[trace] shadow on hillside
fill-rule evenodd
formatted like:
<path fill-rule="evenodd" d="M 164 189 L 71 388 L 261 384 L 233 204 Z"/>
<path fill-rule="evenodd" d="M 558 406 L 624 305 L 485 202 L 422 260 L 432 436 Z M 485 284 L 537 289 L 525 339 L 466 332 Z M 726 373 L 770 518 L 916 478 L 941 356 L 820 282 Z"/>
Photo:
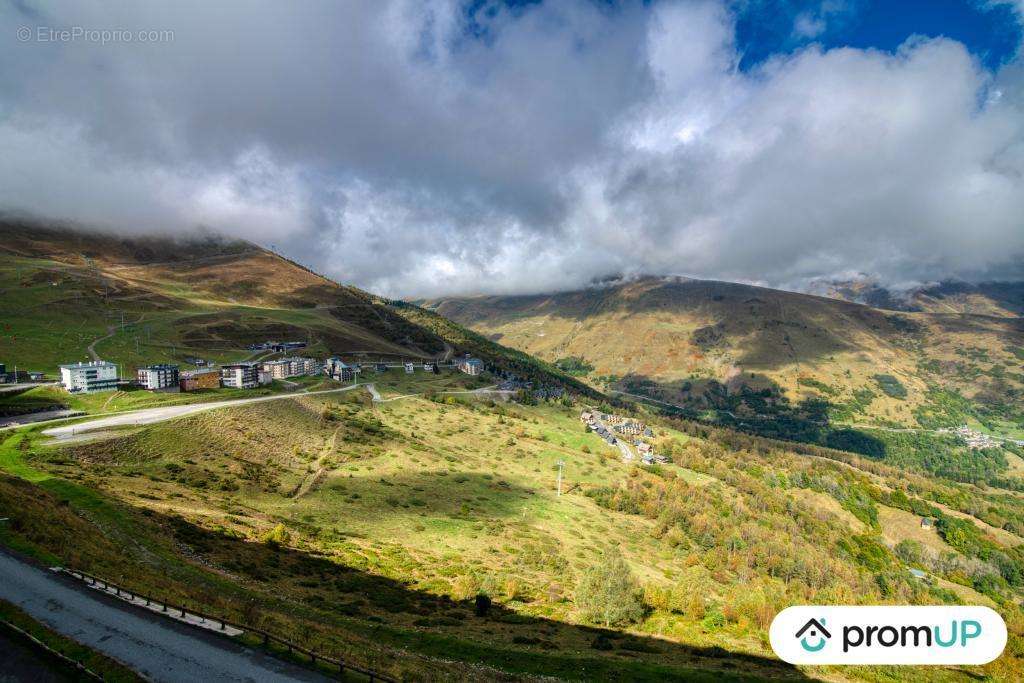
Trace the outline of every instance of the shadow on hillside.
<path fill-rule="evenodd" d="M 660 322 L 669 321 L 700 325 L 690 335 L 689 341 L 695 354 L 713 354 L 719 351 L 739 351 L 738 365 L 769 370 L 797 361 L 809 361 L 859 349 L 851 340 L 851 335 L 860 332 L 896 340 L 909 336 L 918 336 L 922 329 L 908 317 L 884 313 L 864 305 L 809 295 L 725 282 L 649 278 L 620 287 L 598 288 L 552 295 L 486 298 L 480 303 L 441 306 L 441 310 L 469 324 L 473 318 L 482 316 L 494 326 L 516 322 L 535 315 L 570 321 L 583 326 L 597 316 L 611 315 L 617 319 L 626 316 L 654 314 Z M 637 330 L 641 335 L 649 330 Z"/>
<path fill-rule="evenodd" d="M 830 423 L 830 414 L 839 407 L 819 392 L 817 396 L 792 404 L 784 394 L 779 386 L 768 377 L 755 373 L 745 373 L 725 385 L 714 380 L 659 382 L 641 375 L 628 375 L 618 383 L 624 391 L 666 402 L 648 404 L 664 413 L 769 438 L 813 444 L 863 455 L 883 461 L 888 453 L 886 443 L 862 430 L 835 426 Z"/>
<path fill-rule="evenodd" d="M 526 616 L 494 602 L 483 616 L 477 612 L 475 599 L 458 600 L 409 587 L 401 582 L 339 564 L 323 556 L 284 547 L 249 542 L 198 527 L 182 519 L 147 513 L 202 559 L 270 593 L 311 609 L 308 618 L 320 624 L 344 628 L 348 619 L 356 619 L 372 630 L 375 642 L 471 663 L 481 663 L 520 673 L 576 678 L 584 670 L 588 679 L 615 680 L 690 680 L 752 677 L 802 679 L 804 674 L 788 664 L 765 657 L 727 651 L 719 647 L 696 647 L 599 628 L 578 626 L 545 618 Z M 248 615 L 261 626 L 275 629 L 275 618 L 259 612 Z M 308 636 L 302 644 L 318 649 L 322 644 L 316 636 Z"/>

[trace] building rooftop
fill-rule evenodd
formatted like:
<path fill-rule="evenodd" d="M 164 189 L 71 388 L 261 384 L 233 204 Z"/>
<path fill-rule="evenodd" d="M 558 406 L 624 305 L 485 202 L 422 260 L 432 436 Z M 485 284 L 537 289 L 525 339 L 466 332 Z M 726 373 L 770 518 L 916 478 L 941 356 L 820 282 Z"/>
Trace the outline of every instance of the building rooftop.
<path fill-rule="evenodd" d="M 103 361 L 94 361 L 82 362 L 60 365 L 59 367 L 63 369 L 70 369 L 94 367 L 117 367 L 114 363 Z"/>
<path fill-rule="evenodd" d="M 181 376 L 185 378 L 195 377 L 195 376 L 214 373 L 219 372 L 214 368 L 203 368 L 199 369 L 181 372 Z"/>

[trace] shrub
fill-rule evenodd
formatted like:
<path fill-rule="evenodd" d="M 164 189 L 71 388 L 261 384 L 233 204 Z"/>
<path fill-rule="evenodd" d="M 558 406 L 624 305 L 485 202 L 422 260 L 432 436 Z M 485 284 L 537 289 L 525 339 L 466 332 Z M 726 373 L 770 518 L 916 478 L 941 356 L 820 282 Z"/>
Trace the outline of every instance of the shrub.
<path fill-rule="evenodd" d="M 596 623 L 602 623 L 606 626 L 635 622 L 643 616 L 644 610 L 641 590 L 627 565 L 621 556 L 614 554 L 605 558 L 585 573 L 576 588 L 576 604 L 586 619 Z"/>
<path fill-rule="evenodd" d="M 283 524 L 279 523 L 272 529 L 259 536 L 261 541 L 272 547 L 277 547 L 288 544 L 291 540 L 291 536 Z"/>
<path fill-rule="evenodd" d="M 491 607 L 492 602 L 490 597 L 484 593 L 477 593 L 475 600 L 475 614 L 479 617 L 486 617 Z"/>
<path fill-rule="evenodd" d="M 726 618 L 721 609 L 716 606 L 707 611 L 701 622 L 703 629 L 708 632 L 713 632 L 719 630 L 725 626 L 726 622 Z"/>
<path fill-rule="evenodd" d="M 480 587 L 480 582 L 474 575 L 460 575 L 453 581 L 451 593 L 452 597 L 456 600 L 465 600 L 478 594 Z"/>

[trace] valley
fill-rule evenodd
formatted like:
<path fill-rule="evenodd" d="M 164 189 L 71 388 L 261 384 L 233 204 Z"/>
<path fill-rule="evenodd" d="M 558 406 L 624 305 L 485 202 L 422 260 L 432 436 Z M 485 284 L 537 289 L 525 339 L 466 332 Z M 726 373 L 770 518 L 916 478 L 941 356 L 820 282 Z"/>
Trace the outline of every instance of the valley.
<path fill-rule="evenodd" d="M 769 680 L 890 681 L 895 675 L 884 668 L 793 667 L 776 659 L 766 639 L 772 616 L 791 604 L 987 604 L 1001 611 L 1012 640 L 1005 655 L 990 665 L 897 673 L 894 680 L 1013 680 L 1020 668 L 1024 574 L 1024 487 L 1014 435 L 1017 377 L 1008 357 L 1015 321 L 960 324 L 979 351 L 971 362 L 985 374 L 1001 363 L 1009 409 L 997 420 L 958 378 L 924 375 L 917 361 L 967 337 L 931 342 L 921 330 L 936 321 L 844 303 L 761 290 L 714 284 L 631 290 L 637 305 L 571 295 L 578 312 L 536 317 L 505 302 L 416 305 L 378 299 L 320 278 L 253 246 L 148 244 L 162 254 L 214 250 L 217 256 L 183 256 L 168 271 L 141 245 L 109 237 L 104 263 L 58 233 L 22 232 L 0 262 L 5 292 L 4 350 L 9 367 L 46 370 L 92 351 L 129 369 L 151 362 L 273 360 L 283 353 L 250 347 L 270 338 L 301 338 L 309 356 L 337 354 L 365 371 L 344 382 L 322 374 L 273 381 L 265 386 L 161 394 L 122 384 L 116 390 L 70 394 L 54 384 L 18 388 L 0 396 L 0 408 L 7 416 L 60 406 L 80 415 L 0 430 L 0 541 L 30 557 L 117 580 L 128 588 L 273 632 L 289 641 L 399 680 Z M 1009 440 L 971 450 L 943 427 L 952 417 Z M 487 367 L 477 376 L 442 363 L 435 372 L 403 370 L 401 361 L 434 362 L 470 352 Z M 202 273 L 217 264 L 260 278 L 243 286 Z M 793 323 L 783 325 L 763 312 L 779 305 Z M 458 325 L 478 315 L 475 332 Z"/>
<path fill-rule="evenodd" d="M 967 481 L 994 481 L 1007 472 L 1006 456 L 1018 456 L 1021 448 L 1024 320 L 1004 308 L 999 316 L 989 314 L 884 310 L 840 300 L 736 284 L 671 278 L 641 278 L 633 281 L 550 295 L 456 298 L 426 302 L 427 306 L 497 341 L 542 357 L 598 389 L 689 417 L 768 436 L 836 446 Z M 951 432 L 962 427 L 994 438 L 988 448 L 974 448 Z M 924 458 L 923 451 L 938 452 L 938 457 Z M 976 466 L 978 458 L 992 464 Z"/>

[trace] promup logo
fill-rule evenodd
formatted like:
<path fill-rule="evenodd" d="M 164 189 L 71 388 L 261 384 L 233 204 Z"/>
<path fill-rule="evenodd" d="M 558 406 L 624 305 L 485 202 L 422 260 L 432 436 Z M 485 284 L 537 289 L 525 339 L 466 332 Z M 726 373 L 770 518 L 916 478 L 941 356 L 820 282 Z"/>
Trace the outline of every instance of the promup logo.
<path fill-rule="evenodd" d="M 790 607 L 780 613 L 771 624 L 770 638 L 773 649 L 782 660 L 795 664 L 984 664 L 998 657 L 1006 645 L 1006 625 L 997 613 L 986 607 L 935 606 L 923 607 L 866 607 L 816 606 L 812 607 Z"/>
<path fill-rule="evenodd" d="M 827 643 L 827 639 L 831 638 L 831 634 L 827 631 L 824 625 L 825 619 L 820 620 L 811 618 L 796 634 L 796 637 L 800 639 L 801 646 L 808 652 L 817 652 L 823 649 Z M 812 645 L 807 641 L 809 639 L 816 644 Z"/>

